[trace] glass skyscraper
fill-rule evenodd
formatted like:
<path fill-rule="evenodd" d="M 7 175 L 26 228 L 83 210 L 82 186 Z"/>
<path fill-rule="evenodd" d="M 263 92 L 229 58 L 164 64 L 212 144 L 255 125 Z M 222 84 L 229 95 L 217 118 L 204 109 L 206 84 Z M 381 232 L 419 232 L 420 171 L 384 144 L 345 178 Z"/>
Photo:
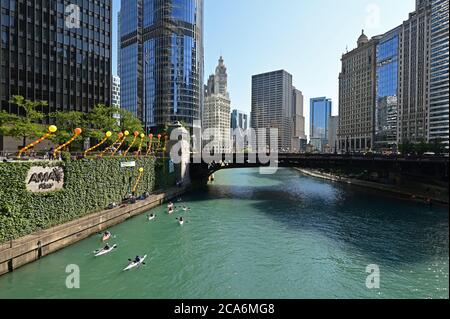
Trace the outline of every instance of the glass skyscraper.
<path fill-rule="evenodd" d="M 332 107 L 332 100 L 325 97 L 320 97 L 318 98 L 314 98 L 310 100 L 310 137 L 311 143 L 315 146 L 316 150 L 322 152 L 324 147 L 328 142 L 328 123 L 330 119 L 331 115 Z"/>
<path fill-rule="evenodd" d="M 247 130 L 249 126 L 248 123 L 248 115 L 244 112 L 243 112 L 236 109 L 232 111 L 231 116 L 231 129 L 233 130 L 238 129 Z"/>
<path fill-rule="evenodd" d="M 194 120 L 200 120 L 203 101 L 203 0 L 121 0 L 119 35 L 120 49 L 121 107 L 131 111 L 142 120 L 147 131 L 152 130 L 158 130 L 168 123 L 175 121 L 182 121 L 192 127 Z"/>
<path fill-rule="evenodd" d="M 376 73 L 377 77 L 376 97 L 375 118 L 375 147 L 379 149 L 386 148 L 392 148 L 397 142 L 398 99 L 398 74 L 399 70 L 398 66 L 399 48 L 399 35 L 401 31 L 401 26 L 382 36 L 376 49 L 377 67 Z"/>

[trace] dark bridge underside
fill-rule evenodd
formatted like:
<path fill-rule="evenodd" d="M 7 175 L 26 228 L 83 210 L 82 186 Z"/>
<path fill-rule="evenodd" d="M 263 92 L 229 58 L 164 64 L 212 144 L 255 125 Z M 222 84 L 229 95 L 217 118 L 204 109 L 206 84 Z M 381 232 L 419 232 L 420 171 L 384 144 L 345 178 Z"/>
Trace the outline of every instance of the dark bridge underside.
<path fill-rule="evenodd" d="M 280 154 L 271 155 L 271 163 L 268 156 L 264 156 L 260 158 L 255 154 L 223 154 L 210 164 L 203 161 L 199 162 L 199 158 L 195 156 L 191 156 L 191 176 L 194 178 L 207 178 L 213 173 L 222 169 L 248 168 L 257 167 L 275 166 L 282 167 L 294 167 L 316 169 L 328 169 L 358 172 L 375 172 L 383 176 L 396 176 L 422 182 L 428 182 L 435 183 L 448 188 L 448 158 L 444 157 L 428 157 L 424 156 L 418 157 L 414 156 L 404 157 L 397 156 L 357 155 L 336 155 L 332 154 L 328 155 Z"/>

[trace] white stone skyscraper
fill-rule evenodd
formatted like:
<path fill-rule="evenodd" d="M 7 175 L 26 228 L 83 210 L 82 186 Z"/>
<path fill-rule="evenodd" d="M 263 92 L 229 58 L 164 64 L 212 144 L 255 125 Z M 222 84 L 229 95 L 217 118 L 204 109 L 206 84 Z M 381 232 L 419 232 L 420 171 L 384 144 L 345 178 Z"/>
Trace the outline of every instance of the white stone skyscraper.
<path fill-rule="evenodd" d="M 223 57 L 220 57 L 218 65 L 214 74 L 209 77 L 205 90 L 204 110 L 202 116 L 202 125 L 204 130 L 208 129 L 213 134 L 206 143 L 205 150 L 210 152 L 213 151 L 216 153 L 227 153 L 230 149 L 230 117 L 231 103 L 227 87 L 227 69 L 224 63 Z"/>

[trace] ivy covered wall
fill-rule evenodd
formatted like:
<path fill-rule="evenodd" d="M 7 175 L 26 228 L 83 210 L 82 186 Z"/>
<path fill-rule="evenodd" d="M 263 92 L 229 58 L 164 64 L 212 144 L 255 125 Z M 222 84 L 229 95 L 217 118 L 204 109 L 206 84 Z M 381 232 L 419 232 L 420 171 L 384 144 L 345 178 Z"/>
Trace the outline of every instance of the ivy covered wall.
<path fill-rule="evenodd" d="M 128 160 L 121 158 L 69 161 L 63 162 L 26 162 L 0 163 L 0 243 L 26 235 L 36 231 L 64 223 L 94 212 L 103 210 L 112 202 L 120 203 L 126 194 L 130 193 L 139 171 L 140 166 L 144 168 L 143 176 L 136 193 L 140 194 L 174 186 L 176 182 L 176 173 L 169 173 L 168 159 L 156 159 L 152 157 L 137 159 L 135 168 L 121 168 L 120 163 Z M 48 193 L 30 193 L 26 188 L 27 174 L 31 166 L 41 166 L 46 167 L 58 165 L 64 167 L 64 189 Z"/>

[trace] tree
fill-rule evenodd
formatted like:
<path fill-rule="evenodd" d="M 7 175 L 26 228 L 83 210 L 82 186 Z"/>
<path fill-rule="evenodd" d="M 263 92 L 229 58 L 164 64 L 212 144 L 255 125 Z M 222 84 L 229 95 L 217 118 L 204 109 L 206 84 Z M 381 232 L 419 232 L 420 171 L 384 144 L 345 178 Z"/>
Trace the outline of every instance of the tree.
<path fill-rule="evenodd" d="M 75 111 L 71 111 L 67 112 L 57 112 L 49 114 L 50 118 L 54 119 L 54 123 L 58 128 L 58 134 L 52 135 L 51 140 L 58 144 L 62 144 L 68 140 L 73 136 L 73 131 L 77 128 L 81 128 L 84 132 L 87 126 L 84 113 Z"/>
<path fill-rule="evenodd" d="M 44 113 L 36 110 L 37 107 L 42 106 L 46 106 L 48 102 L 42 101 L 32 101 L 28 100 L 21 96 L 16 95 L 11 98 L 10 103 L 15 104 L 20 108 L 18 109 L 23 109 L 25 112 L 24 116 L 10 117 L 7 125 L 9 126 L 5 135 L 13 137 L 23 137 L 23 146 L 26 146 L 26 137 L 34 137 L 43 135 L 46 131 L 44 125 L 40 124 L 45 117 Z"/>
<path fill-rule="evenodd" d="M 119 125 L 120 129 L 120 131 L 123 131 L 128 130 L 131 134 L 135 131 L 137 131 L 141 133 L 144 132 L 143 126 L 142 123 L 134 114 L 127 110 L 123 109 L 119 109 L 120 121 Z"/>
<path fill-rule="evenodd" d="M 116 107 L 109 107 L 102 104 L 99 104 L 94 107 L 92 111 L 87 114 L 85 118 L 87 123 L 90 124 L 86 128 L 86 136 L 98 139 L 100 139 L 104 137 L 105 132 L 110 131 L 115 132 L 119 132 L 120 128 L 118 124 L 119 119 L 118 118 L 120 114 L 120 109 Z"/>

